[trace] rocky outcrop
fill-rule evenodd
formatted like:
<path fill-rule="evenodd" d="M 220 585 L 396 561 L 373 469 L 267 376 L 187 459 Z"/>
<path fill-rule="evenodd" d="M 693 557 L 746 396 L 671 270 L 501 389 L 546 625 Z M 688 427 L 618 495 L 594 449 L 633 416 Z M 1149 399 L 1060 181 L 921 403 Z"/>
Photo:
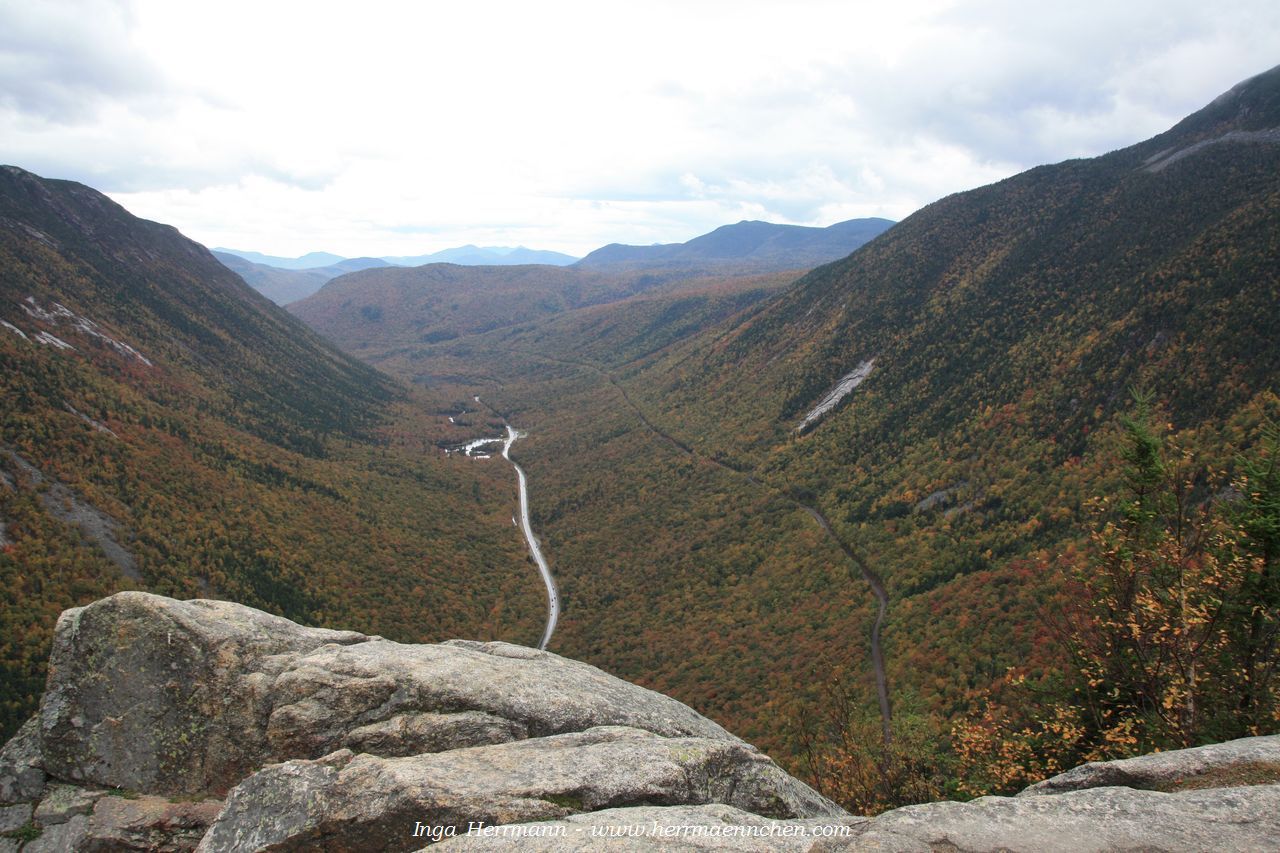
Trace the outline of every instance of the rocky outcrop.
<path fill-rule="evenodd" d="M 273 683 L 295 660 L 319 648 L 368 641 L 358 633 L 303 628 L 288 620 L 227 602 L 198 600 L 183 602 L 139 592 L 123 592 L 84 607 L 65 611 L 57 624 L 40 716 L 40 733 L 45 771 L 62 779 L 156 794 L 222 792 L 272 757 L 266 733 Z"/>
<path fill-rule="evenodd" d="M 627 727 L 600 727 L 581 732 L 446 752 L 391 759 L 340 751 L 317 761 L 292 761 L 263 769 L 232 791 L 222 814 L 204 840 L 200 850 L 311 850 L 324 845 L 334 849 L 413 850 L 422 843 L 414 833 L 417 826 L 462 833 L 475 824 L 497 825 L 552 818 L 634 804 L 661 805 L 719 802 L 772 818 L 844 814 L 841 810 L 779 769 L 772 761 L 744 744 L 698 737 L 666 737 Z"/>
<path fill-rule="evenodd" d="M 561 820 L 524 824 L 489 826 L 453 836 L 442 834 L 441 843 L 428 849 L 445 853 L 520 849 L 521 853 L 588 853 L 599 850 L 620 851 L 715 851 L 726 850 L 768 853 L 775 851 L 811 851 L 838 839 L 855 837 L 857 828 L 869 822 L 867 817 L 830 816 L 800 820 L 774 820 L 720 803 L 701 806 L 643 806 L 611 809 L 574 815 Z"/>
<path fill-rule="evenodd" d="M 228 602 L 174 600 L 139 592 L 125 592 L 63 614 L 57 628 L 39 724 L 47 771 L 60 778 L 151 793 L 221 794 L 264 764 L 298 758 L 315 759 L 341 748 L 397 756 L 583 730 L 598 725 L 624 725 L 674 737 L 687 735 L 739 742 L 723 729 L 675 700 L 617 679 L 593 667 L 548 653 L 502 643 L 453 642 L 437 645 L 405 645 L 352 632 L 304 628 L 282 618 Z"/>
<path fill-rule="evenodd" d="M 1280 780 L 1280 736 L 1261 736 L 1241 739 L 1229 742 L 1105 762 L 1091 762 L 1028 787 L 1018 796 L 1031 796 L 1111 786 L 1125 786 L 1129 788 L 1169 792 L 1188 789 L 1248 785 L 1270 780 Z"/>
<path fill-rule="evenodd" d="M 1077 791 L 1053 796 L 985 797 L 968 803 L 944 802 L 900 808 L 873 818 L 826 817 L 800 821 L 776 821 L 720 805 L 679 808 L 621 808 L 539 823 L 517 824 L 459 834 L 431 850 L 508 851 L 517 840 L 521 850 L 547 851 L 607 849 L 621 851 L 704 850 L 884 851 L 888 853 L 932 853 L 936 851 L 1055 853 L 1085 853 L 1122 850 L 1163 851 L 1257 851 L 1277 849 L 1280 837 L 1280 784 L 1166 793 L 1111 787 Z"/>
<path fill-rule="evenodd" d="M 1280 824 L 1280 735 L 1080 767 L 1009 797 L 904 807 L 873 818 L 851 817 L 743 742 L 676 701 L 550 653 L 499 643 L 454 642 L 408 646 L 352 632 L 312 629 L 242 606 L 216 601 L 180 601 L 129 591 L 63 614 L 57 629 L 41 713 L 0 750 L 0 853 L 68 851 L 412 851 L 438 842 L 444 850 L 694 850 L 1236 850 L 1274 849 Z"/>
<path fill-rule="evenodd" d="M 1170 794 L 1119 787 L 1089 789 L 1054 796 L 986 797 L 967 803 L 936 803 L 900 808 L 870 820 L 856 837 L 847 841 L 844 849 L 1005 851 L 1034 851 L 1072 853 L 1124 850 L 1163 851 L 1254 851 L 1274 849 L 1280 834 L 1280 784 L 1249 787 L 1189 791 Z"/>
<path fill-rule="evenodd" d="M 312 629 L 228 601 L 177 601 L 140 592 L 126 592 L 64 613 L 58 623 L 41 712 L 0 753 L 1 818 L 30 853 L 42 850 L 228 850 L 279 849 L 412 850 L 422 844 L 413 827 L 431 822 L 464 829 L 474 820 L 492 824 L 559 818 L 615 806 L 723 803 L 771 817 L 808 817 L 844 813 L 753 748 L 677 701 L 554 654 L 501 643 L 456 642 L 409 646 L 352 632 Z"/>

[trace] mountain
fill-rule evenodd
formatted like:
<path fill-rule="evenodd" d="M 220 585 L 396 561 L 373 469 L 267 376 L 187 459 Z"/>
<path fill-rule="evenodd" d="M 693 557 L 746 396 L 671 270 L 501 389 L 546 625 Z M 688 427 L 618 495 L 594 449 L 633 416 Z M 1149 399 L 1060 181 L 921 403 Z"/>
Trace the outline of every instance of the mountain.
<path fill-rule="evenodd" d="M 0 167 L 0 485 L 0 637 L 0 731 L 10 732 L 30 714 L 44 681 L 44 662 L 58 611 L 120 589 L 231 598 L 307 621 L 330 617 L 404 639 L 476 636 L 535 638 L 544 614 L 538 578 L 526 569 L 522 542 L 509 523 L 513 497 L 510 470 L 452 463 L 435 447 L 499 427 L 448 398 L 429 398 L 343 354 L 257 293 L 204 249 L 168 226 L 137 219 L 101 194 L 80 184 L 39 178 L 14 166 Z"/>
<path fill-rule="evenodd" d="M 1149 390 L 1170 441 L 1196 463 L 1193 502 L 1228 494 L 1242 455 L 1260 452 L 1262 427 L 1280 413 L 1280 69 L 1246 81 L 1158 137 L 1102 156 L 1048 165 L 931 204 L 840 260 L 817 267 L 788 285 L 736 304 L 688 289 L 577 307 L 488 328 L 457 323 L 449 339 L 380 338 L 377 325 L 355 320 L 364 303 L 352 295 L 326 319 L 338 342 L 409 378 L 447 371 L 528 429 L 520 460 L 534 486 L 534 522 L 556 572 L 565 606 L 555 648 L 669 693 L 787 760 L 799 760 L 814 707 L 839 706 L 877 716 L 881 680 L 899 732 L 932 731 L 933 750 L 1012 666 L 1049 683 L 1064 664 L 1054 616 L 1069 606 L 1070 567 L 1084 567 L 1090 531 L 1111 519 L 1094 499 L 1124 493 L 1121 417 L 1132 410 L 1131 389 Z M 683 249 L 661 248 L 654 253 L 619 251 L 619 263 L 666 263 Z M 883 674 L 873 666 L 876 640 L 885 658 Z M 588 258 L 572 269 L 604 272 Z"/>
<path fill-rule="evenodd" d="M 771 365 L 727 394 L 758 397 L 763 383 L 783 393 L 768 412 L 753 411 L 761 443 L 770 445 L 791 432 L 797 418 L 844 374 L 866 359 L 876 358 L 876 377 L 865 387 L 928 380 L 928 392 L 912 394 L 933 413 L 969 411 L 981 400 L 1003 399 L 1015 387 L 1054 385 L 1056 396 L 1094 387 L 1108 395 L 1133 383 L 1167 386 L 1178 411 L 1201 416 L 1228 412 L 1275 377 L 1279 351 L 1255 346 L 1275 332 L 1276 313 L 1266 310 L 1275 292 L 1274 183 L 1268 170 L 1280 147 L 1280 68 L 1244 82 L 1159 137 L 1103 156 L 1040 167 L 988 187 L 954 195 L 928 206 L 850 258 L 816 269 L 733 334 L 720 359 L 706 361 L 707 370 Z M 1082 401 L 1056 429 L 1078 450 L 1087 416 Z M 1206 375 L 1237 375 L 1242 387 L 1202 386 L 1174 365 Z M 931 359 L 945 352 L 946 366 L 930 366 Z M 1231 263 L 1213 259 L 1216 251 L 1230 252 Z"/>
<path fill-rule="evenodd" d="M 464 266 L 453 264 L 429 264 L 420 266 L 371 269 L 333 279 L 315 294 L 288 305 L 288 311 L 353 353 L 386 367 L 379 359 L 384 355 L 509 327 L 527 328 L 531 323 L 585 307 L 603 305 L 645 294 L 679 295 L 710 288 L 749 292 L 758 299 L 767 288 L 781 286 L 794 275 L 725 276 L 696 270 L 600 270 L 542 265 L 510 266 Z"/>
<path fill-rule="evenodd" d="M 466 245 L 429 254 L 416 256 L 388 257 L 383 259 L 397 266 L 420 266 L 425 264 L 444 263 L 473 266 L 480 265 L 492 266 L 542 264 L 557 266 L 565 266 L 575 263 L 578 259 L 572 256 L 548 250 L 535 250 L 522 247 L 513 248 L 501 247 L 481 247 Z"/>
<path fill-rule="evenodd" d="M 289 303 L 289 310 L 317 330 L 364 358 L 378 358 L 380 354 L 534 321 L 581 308 L 624 300 L 638 295 L 662 293 L 677 299 L 712 291 L 717 306 L 708 315 L 693 309 L 690 318 L 723 316 L 725 287 L 759 299 L 765 287 L 781 286 L 788 270 L 794 275 L 818 262 L 841 256 L 892 225 L 887 219 L 851 220 L 822 229 L 749 222 L 726 226 L 683 244 L 649 247 L 608 246 L 571 265 L 520 264 L 530 250 L 492 250 L 470 246 L 426 256 L 387 259 L 406 267 L 385 268 L 332 280 L 312 296 Z M 452 259 L 451 263 L 417 263 L 429 258 Z M 742 308 L 739 296 L 730 301 Z M 497 263 L 497 251 L 506 252 Z"/>
<path fill-rule="evenodd" d="M 468 266 L 441 263 L 410 267 L 371 269 L 332 280 L 314 295 L 288 306 L 291 312 L 322 333 L 355 349 L 367 343 L 383 346 L 443 340 L 561 312 L 626 285 L 607 275 L 566 267 L 540 265 L 520 266 Z"/>
<path fill-rule="evenodd" d="M 891 227 L 893 222 L 884 218 L 852 219 L 823 228 L 776 224 L 759 221 L 743 221 L 733 225 L 727 225 L 683 243 L 642 246 L 611 244 L 590 253 L 577 263 L 589 268 L 689 265 L 731 261 L 751 265 L 759 269 L 806 269 L 843 257 Z"/>
<path fill-rule="evenodd" d="M 577 629 L 561 628 L 560 648 L 631 676 L 662 659 L 681 672 L 649 682 L 770 745 L 782 742 L 777 712 L 755 712 L 743 702 L 769 673 L 798 672 L 789 689 L 802 690 L 813 670 L 847 669 L 841 683 L 864 702 L 875 696 L 869 636 L 879 617 L 861 566 L 873 571 L 887 595 L 882 641 L 893 700 L 948 722 L 1014 666 L 1048 679 L 1065 654 L 1051 633 L 1063 586 L 1099 520 L 1092 499 L 1124 492 L 1118 418 L 1132 408 L 1130 389 L 1149 390 L 1172 441 L 1219 474 L 1196 474 L 1198 503 L 1227 487 L 1243 453 L 1259 451 L 1261 426 L 1280 414 L 1280 113 L 1280 68 L 1247 81 L 1159 137 L 1106 155 L 1045 166 L 929 205 L 842 260 L 815 269 L 769 301 L 640 361 L 594 361 L 627 397 L 605 388 L 592 397 L 541 366 L 543 386 L 509 391 L 512 409 L 544 408 L 547 423 L 574 433 L 525 467 L 557 509 L 544 528 L 564 595 L 610 602 Z M 760 604 L 722 643 L 703 643 L 704 625 L 680 630 L 689 601 L 708 598 L 708 589 Z M 630 403 L 634 432 L 658 432 L 634 458 L 619 458 L 604 447 L 641 444 L 601 408 Z M 707 484 L 674 475 L 694 460 L 721 462 L 724 482 Z M 772 525 L 735 511 L 752 497 L 782 514 Z M 703 694 L 693 674 L 724 670 L 736 684 Z M 806 419 L 845 379 L 850 392 L 804 429 Z M 537 351 L 562 360 L 580 351 L 577 341 L 558 340 Z M 832 538 L 795 511 L 799 505 L 819 510 L 831 524 Z M 645 566 L 633 542 L 664 555 L 661 571 Z M 611 627 L 645 632 L 643 644 L 618 635 L 603 655 Z M 634 490 L 634 482 L 669 484 L 659 500 Z M 625 546 L 596 531 L 626 530 L 635 540 Z M 781 684 L 756 700 L 784 702 Z M 593 454 L 565 455 L 564 446 L 598 448 Z M 734 560 L 707 555 L 711 547 L 732 551 Z M 834 551 L 842 541 L 862 563 Z M 643 601 L 643 627 L 630 614 Z"/>
<path fill-rule="evenodd" d="M 431 263 L 451 263 L 463 265 L 513 265 L 542 264 L 562 266 L 578 261 L 575 257 L 554 251 L 529 249 L 524 247 L 480 247 L 468 245 L 417 256 L 389 256 L 381 258 L 364 258 L 350 259 L 324 252 L 312 252 L 297 258 L 287 258 L 234 249 L 216 248 L 215 253 L 233 255 L 257 264 L 288 270 L 312 270 L 320 268 L 342 268 L 347 272 L 377 266 L 418 266 Z M 344 266 L 351 261 L 362 262 L 357 266 Z"/>
<path fill-rule="evenodd" d="M 234 255 L 254 263 L 282 269 L 299 270 L 330 266 L 346 260 L 341 256 L 325 252 L 311 252 L 295 258 L 289 258 L 267 255 L 257 252 L 240 250 L 222 247 L 216 247 L 213 252 Z"/>
<path fill-rule="evenodd" d="M 366 258 L 344 259 L 328 266 L 300 269 L 284 269 L 247 260 L 240 255 L 214 250 L 213 255 L 223 264 L 241 277 L 256 290 L 266 296 L 278 305 L 284 305 L 306 297 L 317 291 L 329 280 L 346 273 L 365 269 L 388 266 L 387 262 L 378 258 Z"/>

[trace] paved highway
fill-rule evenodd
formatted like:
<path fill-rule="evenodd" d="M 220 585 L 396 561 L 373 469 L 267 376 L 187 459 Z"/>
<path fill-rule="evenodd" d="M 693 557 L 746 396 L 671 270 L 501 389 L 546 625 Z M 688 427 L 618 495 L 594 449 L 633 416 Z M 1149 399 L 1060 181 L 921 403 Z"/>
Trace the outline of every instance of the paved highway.
<path fill-rule="evenodd" d="M 507 434 L 502 453 L 503 457 L 512 464 L 518 476 L 520 513 L 520 526 L 528 544 L 530 552 L 538 567 L 547 590 L 548 602 L 548 616 L 544 632 L 538 645 L 538 649 L 546 649 L 555 629 L 560 609 L 558 590 L 553 576 L 532 529 L 530 519 L 527 479 L 525 472 L 509 455 L 511 447 L 519 437 L 518 430 L 506 423 Z"/>

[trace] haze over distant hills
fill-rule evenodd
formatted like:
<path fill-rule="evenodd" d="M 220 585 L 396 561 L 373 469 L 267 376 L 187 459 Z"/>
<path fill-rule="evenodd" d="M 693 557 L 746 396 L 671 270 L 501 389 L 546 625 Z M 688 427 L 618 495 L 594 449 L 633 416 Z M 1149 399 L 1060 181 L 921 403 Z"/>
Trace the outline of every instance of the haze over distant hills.
<path fill-rule="evenodd" d="M 603 273 L 637 272 L 646 270 L 685 274 L 767 273 L 788 270 L 804 270 L 842 258 L 895 224 L 884 218 L 852 219 L 821 228 L 750 221 L 727 225 L 683 243 L 642 246 L 611 244 L 592 252 L 580 260 L 562 253 L 524 248 L 462 246 L 426 255 L 347 259 L 324 252 L 313 252 L 298 258 L 283 258 L 252 252 L 219 248 L 213 254 L 255 288 L 282 306 L 312 295 L 332 279 L 349 272 L 382 267 L 413 267 L 442 263 L 464 266 L 573 266 Z"/>
<path fill-rule="evenodd" d="M 365 270 L 329 283 L 303 299 L 289 300 L 289 310 L 319 331 L 351 348 L 361 339 L 380 349 L 396 341 L 401 345 L 437 342 L 642 294 L 665 291 L 666 295 L 704 288 L 728 277 L 737 278 L 757 299 L 765 288 L 779 286 L 810 268 L 845 257 L 894 224 L 886 219 L 857 219 L 817 228 L 748 221 L 725 226 L 682 243 L 643 247 L 614 244 L 598 249 L 571 266 L 525 265 L 501 268 L 494 265 L 426 264 L 411 268 L 386 267 Z"/>
<path fill-rule="evenodd" d="M 331 279 L 343 274 L 366 269 L 392 266 L 411 267 L 434 263 L 448 263 L 466 266 L 503 266 L 535 264 L 565 267 L 575 262 L 577 258 L 557 252 L 516 247 L 481 247 L 466 245 L 419 256 L 402 256 L 346 258 L 326 252 L 312 252 L 296 258 L 288 258 L 220 247 L 211 251 L 226 266 L 242 276 L 247 283 L 279 305 L 285 305 L 313 294 Z"/>
<path fill-rule="evenodd" d="M 240 257 L 251 262 L 281 269 L 294 270 L 311 269 L 333 265 L 346 259 L 342 256 L 324 252 L 311 252 L 295 258 L 268 255 L 252 251 L 240 250 L 223 247 L 216 247 L 211 250 L 216 254 L 228 254 Z"/>
<path fill-rule="evenodd" d="M 730 261 L 750 264 L 759 269 L 790 269 L 809 268 L 841 258 L 890 228 L 895 223 L 883 218 L 865 218 L 839 222 L 825 228 L 778 224 L 759 221 L 745 221 L 721 227 L 684 243 L 643 246 L 611 244 L 591 252 L 577 264 L 584 267 L 633 268 L 643 266 L 670 266 L 703 264 L 713 261 Z"/>
<path fill-rule="evenodd" d="M 348 259 L 328 252 L 313 252 L 294 258 L 267 255 L 256 252 L 222 247 L 213 248 L 214 254 L 229 254 L 255 263 L 286 270 L 309 270 L 338 266 L 350 260 L 378 261 L 382 263 L 367 263 L 346 271 L 374 266 L 417 266 L 430 263 L 452 263 L 462 265 L 507 265 L 540 264 L 563 266 L 577 262 L 577 257 L 554 251 L 530 249 L 525 247 L 480 247 L 469 244 L 432 253 L 413 256 L 383 256 L 379 258 Z"/>
<path fill-rule="evenodd" d="M 382 258 L 390 264 L 400 266 L 418 266 L 431 263 L 451 263 L 466 266 L 503 266 L 533 264 L 565 266 L 575 263 L 578 259 L 570 255 L 553 251 L 529 249 L 524 247 L 481 247 L 466 245 L 429 254 L 414 256 L 389 256 Z"/>
<path fill-rule="evenodd" d="M 248 284 L 278 305 L 284 305 L 306 297 L 317 290 L 330 280 L 345 273 L 388 265 L 382 258 L 357 258 L 341 260 L 326 266 L 301 269 L 288 269 L 251 261 L 239 255 L 215 249 L 212 254 L 227 267 L 241 276 Z M 312 253 L 309 257 L 318 256 L 325 253 Z"/>

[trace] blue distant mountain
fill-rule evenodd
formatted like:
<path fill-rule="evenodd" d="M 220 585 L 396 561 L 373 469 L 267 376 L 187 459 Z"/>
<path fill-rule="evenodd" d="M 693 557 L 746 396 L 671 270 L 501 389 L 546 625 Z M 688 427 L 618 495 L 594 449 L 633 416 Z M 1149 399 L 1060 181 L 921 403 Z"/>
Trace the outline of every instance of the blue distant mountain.
<path fill-rule="evenodd" d="M 451 263 L 470 266 L 496 266 L 537 264 L 565 266 L 575 263 L 579 258 L 553 251 L 528 249 L 524 247 L 480 247 L 469 245 L 416 256 L 384 257 L 389 263 L 400 266 L 418 266 L 431 263 Z"/>
<path fill-rule="evenodd" d="M 216 256 L 258 290 L 282 306 L 309 296 L 338 275 L 371 268 L 391 266 L 412 267 L 441 263 L 469 266 L 572 265 L 600 270 L 665 269 L 675 271 L 710 267 L 760 271 L 810 268 L 842 258 L 895 224 L 888 219 L 870 218 L 844 221 L 822 228 L 747 221 L 721 227 L 684 243 L 643 246 L 612 244 L 597 249 L 581 259 L 559 252 L 526 248 L 462 246 L 422 255 L 348 259 L 326 252 L 314 252 L 292 259 L 249 251 L 221 248 L 213 250 Z"/>
<path fill-rule="evenodd" d="M 618 268 L 698 266 L 710 263 L 733 263 L 768 269 L 808 268 L 843 258 L 893 225 L 892 221 L 880 218 L 864 218 L 840 222 L 824 228 L 778 224 L 759 221 L 746 221 L 724 226 L 683 243 L 642 246 L 611 244 L 591 252 L 577 263 L 580 267 L 601 268 Z"/>
<path fill-rule="evenodd" d="M 223 247 L 216 247 L 212 251 L 238 256 L 251 262 L 281 269 L 294 270 L 311 269 L 330 266 L 348 259 L 341 256 L 325 252 L 311 252 L 296 258 L 289 258 L 266 255 L 258 252 L 237 250 Z"/>
<path fill-rule="evenodd" d="M 215 248 L 212 253 L 222 264 L 238 274 L 252 287 L 279 305 L 285 305 L 311 295 L 331 279 L 347 273 L 371 268 L 390 266 L 385 260 L 378 258 L 364 258 L 342 259 L 324 266 L 300 269 L 284 268 L 249 260 L 243 255 L 256 253 L 235 253 Z M 328 258 L 337 257 L 326 253 L 312 253 L 302 258 Z"/>
<path fill-rule="evenodd" d="M 357 261 L 362 263 L 343 271 L 353 271 L 378 266 L 418 266 L 430 263 L 452 263 L 462 265 L 488 265 L 495 266 L 537 264 L 564 266 L 577 262 L 578 258 L 563 253 L 519 247 L 479 247 L 472 244 L 417 256 L 388 256 L 380 258 L 348 259 L 328 252 L 312 252 L 296 258 L 273 256 L 251 251 L 219 247 L 211 250 L 218 253 L 235 256 L 254 263 L 284 270 L 304 270 L 327 269 Z"/>

